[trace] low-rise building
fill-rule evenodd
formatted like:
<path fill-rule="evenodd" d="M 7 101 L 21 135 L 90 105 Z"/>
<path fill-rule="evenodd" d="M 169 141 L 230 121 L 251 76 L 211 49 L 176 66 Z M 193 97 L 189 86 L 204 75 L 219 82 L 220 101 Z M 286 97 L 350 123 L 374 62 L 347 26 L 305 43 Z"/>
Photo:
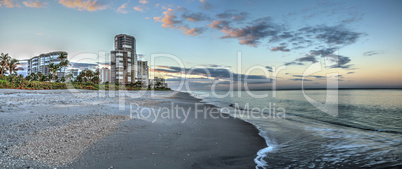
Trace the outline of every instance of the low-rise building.
<path fill-rule="evenodd" d="M 149 83 L 150 83 L 150 87 L 153 88 L 168 88 L 168 87 L 167 83 L 166 83 L 164 78 L 160 78 L 156 77 L 153 79 L 151 79 Z"/>

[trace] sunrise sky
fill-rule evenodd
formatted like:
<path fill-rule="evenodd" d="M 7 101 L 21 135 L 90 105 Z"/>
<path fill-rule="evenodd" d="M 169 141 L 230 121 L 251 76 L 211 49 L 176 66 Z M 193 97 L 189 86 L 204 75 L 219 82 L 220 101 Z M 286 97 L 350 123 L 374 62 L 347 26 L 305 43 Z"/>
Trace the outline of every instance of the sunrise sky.
<path fill-rule="evenodd" d="M 137 37 L 137 53 L 149 62 L 151 54 L 171 54 L 180 59 L 184 67 L 170 59 L 157 59 L 156 65 L 151 68 L 155 75 L 167 78 L 171 86 L 175 86 L 180 79 L 188 79 L 194 88 L 207 88 L 213 83 L 219 81 L 221 88 L 231 82 L 243 81 L 248 83 L 250 87 L 258 89 L 269 88 L 275 79 L 278 88 L 300 88 L 301 77 L 312 64 L 323 64 L 323 69 L 305 77 L 304 84 L 309 87 L 326 87 L 327 73 L 337 73 L 339 87 L 402 87 L 402 47 L 402 0 L 324 1 L 268 1 L 246 0 L 242 1 L 222 0 L 183 0 L 169 1 L 147 0 L 116 0 L 112 1 L 98 0 L 0 0 L 0 52 L 7 53 L 20 60 L 27 59 L 42 53 L 61 50 L 68 52 L 70 60 L 74 63 L 95 63 L 97 54 L 101 51 L 108 53 L 113 49 L 113 37 L 118 34 L 127 34 Z M 238 52 L 242 54 L 241 69 L 239 69 L 237 60 Z M 282 70 L 274 77 L 274 69 L 281 66 Z M 235 78 L 229 78 L 230 73 L 234 74 Z M 183 73 L 191 74 L 186 77 Z M 256 68 L 252 72 L 249 68 Z"/>

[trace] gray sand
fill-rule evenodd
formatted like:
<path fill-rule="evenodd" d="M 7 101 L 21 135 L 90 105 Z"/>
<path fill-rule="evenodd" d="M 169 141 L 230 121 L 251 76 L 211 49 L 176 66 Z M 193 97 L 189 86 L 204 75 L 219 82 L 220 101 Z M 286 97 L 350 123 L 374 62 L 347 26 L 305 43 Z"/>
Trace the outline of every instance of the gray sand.
<path fill-rule="evenodd" d="M 129 117 L 127 116 L 110 115 L 112 116 L 91 116 L 88 118 L 80 121 L 69 123 L 68 124 L 54 127 L 50 127 L 46 129 L 40 130 L 31 135 L 29 141 L 18 144 L 10 148 L 11 155 L 19 157 L 22 156 L 34 160 L 38 160 L 47 164 L 55 166 L 71 162 L 79 157 L 83 152 L 86 149 L 91 145 L 100 139 L 112 133 L 120 123 L 129 119 Z"/>
<path fill-rule="evenodd" d="M 199 103 L 196 109 L 215 108 L 210 105 L 204 104 L 185 93 L 179 93 L 172 96 L 170 91 L 155 92 L 156 96 L 148 94 L 139 98 L 127 98 L 109 97 L 108 93 L 99 97 L 98 92 L 81 90 L 75 93 L 65 90 L 33 91 L 0 89 L 0 118 L 1 134 L 0 145 L 1 150 L 0 159 L 0 168 L 10 167 L 15 168 L 25 167 L 46 168 L 107 168 L 113 166 L 113 168 L 255 168 L 254 159 L 258 150 L 265 147 L 265 143 L 254 126 L 237 119 L 228 118 L 215 110 L 195 114 L 195 103 Z M 182 109 L 170 111 L 176 113 L 181 114 L 190 108 L 189 115 L 184 121 L 184 116 L 166 118 L 156 117 L 152 114 L 146 118 L 140 116 L 162 108 L 171 109 L 172 103 Z M 124 122 L 130 114 L 130 109 L 141 110 L 131 114 L 133 119 Z M 39 151 L 31 148 L 38 145 L 46 148 Z M 47 154 L 43 152 L 54 150 L 56 146 L 59 149 L 55 152 Z M 36 153 L 42 154 L 41 158 L 32 158 Z M 123 103 L 124 110 L 119 110 L 119 103 Z M 58 151 L 68 153 L 68 156 L 58 152 Z M 61 132 L 64 128 L 66 132 Z"/>

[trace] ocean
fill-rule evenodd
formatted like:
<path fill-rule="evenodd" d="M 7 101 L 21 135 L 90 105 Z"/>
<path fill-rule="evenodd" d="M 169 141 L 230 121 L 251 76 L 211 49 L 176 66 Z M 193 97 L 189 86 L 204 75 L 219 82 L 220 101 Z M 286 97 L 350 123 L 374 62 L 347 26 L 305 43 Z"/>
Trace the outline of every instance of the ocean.
<path fill-rule="evenodd" d="M 402 168 L 402 90 L 339 90 L 337 94 L 337 114 L 330 114 L 322 111 L 309 102 L 300 90 L 280 90 L 275 93 L 271 91 L 236 91 L 230 92 L 217 90 L 214 94 L 210 91 L 194 91 L 188 92 L 193 96 L 201 99 L 205 102 L 220 107 L 222 113 L 228 113 L 234 117 L 244 120 L 254 125 L 260 130 L 260 134 L 266 141 L 267 147 L 259 151 L 255 160 L 256 168 L 354 168 L 358 167 L 369 168 Z M 319 103 L 326 104 L 327 90 L 309 90 L 304 93 Z"/>

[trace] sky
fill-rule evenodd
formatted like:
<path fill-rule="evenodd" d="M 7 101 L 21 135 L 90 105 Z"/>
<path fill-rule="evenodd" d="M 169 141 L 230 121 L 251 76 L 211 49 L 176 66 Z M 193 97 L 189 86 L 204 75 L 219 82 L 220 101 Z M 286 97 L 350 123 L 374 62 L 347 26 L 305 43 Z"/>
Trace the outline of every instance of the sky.
<path fill-rule="evenodd" d="M 192 89 L 226 89 L 232 86 L 239 89 L 248 88 L 252 89 L 287 88 L 300 88 L 302 84 L 309 88 L 322 88 L 327 86 L 329 80 L 335 81 L 341 88 L 391 88 L 402 87 L 402 47 L 402 0 L 377 0 L 297 1 L 285 0 L 281 1 L 255 0 L 234 1 L 230 0 L 180 0 L 172 1 L 150 0 L 112 0 L 0 0 L 0 53 L 7 53 L 13 57 L 22 60 L 44 53 L 55 51 L 66 51 L 74 67 L 98 66 L 95 63 L 108 61 L 109 53 L 114 47 L 114 36 L 118 34 L 126 34 L 134 36 L 137 42 L 137 53 L 142 59 L 149 62 L 152 77 L 156 76 L 166 78 L 171 87 L 178 87 L 181 82 L 186 81 Z M 151 65 L 151 56 L 155 58 Z"/>

